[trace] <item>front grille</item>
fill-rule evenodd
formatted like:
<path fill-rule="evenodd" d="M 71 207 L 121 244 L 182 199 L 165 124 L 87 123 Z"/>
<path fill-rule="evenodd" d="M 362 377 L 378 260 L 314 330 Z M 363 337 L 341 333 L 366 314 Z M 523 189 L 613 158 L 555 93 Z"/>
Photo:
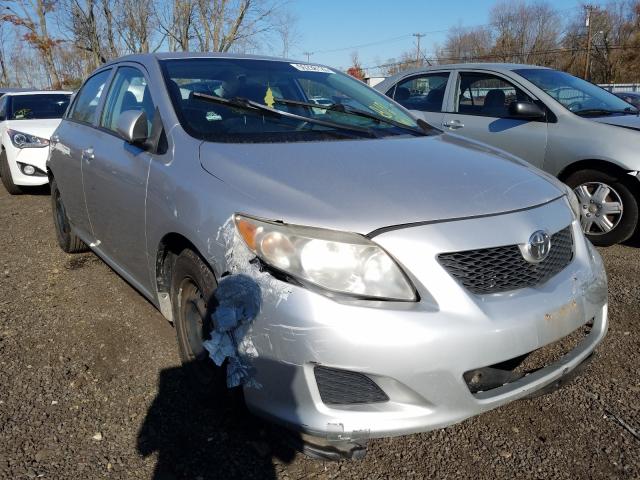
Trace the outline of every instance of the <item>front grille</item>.
<path fill-rule="evenodd" d="M 523 256 L 518 245 L 513 245 L 465 251 L 440 254 L 438 258 L 439 263 L 457 280 L 472 293 L 479 294 L 489 294 L 536 286 L 542 284 L 562 270 L 573 260 L 573 238 L 570 225 L 551 236 L 551 247 L 548 257 L 544 260 L 536 264 L 528 262 Z"/>
<path fill-rule="evenodd" d="M 320 366 L 315 366 L 314 373 L 322 401 L 326 404 L 343 404 L 374 403 L 385 402 L 389 400 L 388 396 L 368 377 L 360 373 Z"/>

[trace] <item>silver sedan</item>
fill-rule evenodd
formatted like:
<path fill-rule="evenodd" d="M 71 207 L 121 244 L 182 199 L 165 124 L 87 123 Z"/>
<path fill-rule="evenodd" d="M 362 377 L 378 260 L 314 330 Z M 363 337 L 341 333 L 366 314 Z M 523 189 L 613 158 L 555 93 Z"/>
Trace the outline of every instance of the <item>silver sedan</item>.
<path fill-rule="evenodd" d="M 433 125 L 466 138 L 482 142 L 515 155 L 556 176 L 574 189 L 581 203 L 581 220 L 583 230 L 594 244 L 604 246 L 628 240 L 638 229 L 640 190 L 640 159 L 637 153 L 640 148 L 640 118 L 636 108 L 602 88 L 560 71 L 528 65 L 486 64 L 441 65 L 408 71 L 389 78 L 375 87 Z"/>
<path fill-rule="evenodd" d="M 102 66 L 86 80 L 52 138 L 48 164 L 55 227 L 60 248 L 69 253 L 92 249 L 175 324 L 180 354 L 195 386 L 206 391 L 242 388 L 249 410 L 301 433 L 308 452 L 325 455 L 360 455 L 370 438 L 407 434 L 444 427 L 501 405 L 560 385 L 588 359 L 607 332 L 607 282 L 601 259 L 580 228 L 580 205 L 570 188 L 517 158 L 442 132 L 412 118 L 400 105 L 348 76 L 325 66 L 267 58 L 208 54 L 157 54 L 126 57 Z"/>

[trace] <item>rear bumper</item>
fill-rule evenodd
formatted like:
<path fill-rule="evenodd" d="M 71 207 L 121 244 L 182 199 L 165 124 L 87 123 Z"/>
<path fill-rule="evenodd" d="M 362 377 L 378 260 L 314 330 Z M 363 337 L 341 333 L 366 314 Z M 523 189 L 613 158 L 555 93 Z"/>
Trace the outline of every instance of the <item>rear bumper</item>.
<path fill-rule="evenodd" d="M 383 234 L 375 239 L 404 265 L 420 294 L 421 301 L 416 303 L 369 302 L 334 300 L 295 286 L 288 298 L 274 298 L 272 292 L 263 292 L 263 310 L 253 325 L 251 339 L 259 355 L 253 359 L 256 381 L 262 385 L 261 389 L 245 388 L 245 400 L 253 412 L 302 432 L 334 442 L 362 442 L 369 438 L 401 435 L 441 428 L 553 386 L 564 379 L 592 354 L 607 332 L 607 280 L 599 254 L 584 239 L 568 208 L 562 207 L 557 201 L 534 210 L 487 218 L 405 229 Z M 447 249 L 456 250 L 520 242 L 524 231 L 528 235 L 543 225 L 556 232 L 571 224 L 575 240 L 573 260 L 566 268 L 542 285 L 491 295 L 473 295 L 456 282 L 436 261 L 436 253 Z M 557 361 L 518 380 L 474 395 L 464 379 L 465 372 L 499 363 L 534 351 L 565 337 L 588 322 L 593 322 L 591 333 L 576 347 Z M 323 403 L 314 373 L 317 365 L 366 374 L 388 397 L 386 402 L 335 405 Z"/>

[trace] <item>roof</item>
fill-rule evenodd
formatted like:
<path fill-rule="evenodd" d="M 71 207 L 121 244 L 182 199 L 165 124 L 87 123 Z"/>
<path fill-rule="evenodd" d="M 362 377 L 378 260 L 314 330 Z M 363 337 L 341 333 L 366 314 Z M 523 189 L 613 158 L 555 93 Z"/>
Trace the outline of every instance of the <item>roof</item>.
<path fill-rule="evenodd" d="M 256 55 L 251 55 L 231 53 L 213 52 L 162 52 L 160 53 L 154 53 L 134 54 L 121 57 L 112 60 L 106 63 L 105 66 L 111 65 L 119 62 L 126 61 L 138 62 L 144 64 L 158 60 L 178 59 L 191 58 L 222 58 L 235 59 L 258 60 L 286 62 L 291 62 L 305 64 L 309 62 L 276 57 Z"/>
<path fill-rule="evenodd" d="M 32 90 L 32 89 L 25 88 L 7 87 L 0 87 L 0 93 L 7 93 L 20 92 Z"/>
<path fill-rule="evenodd" d="M 547 69 L 547 67 L 526 64 L 504 63 L 494 62 L 496 63 L 466 63 L 446 64 L 436 65 L 432 67 L 423 67 L 426 68 L 432 69 L 451 68 L 457 69 L 464 68 L 500 70 L 531 69 Z"/>
<path fill-rule="evenodd" d="M 398 79 L 407 77 L 415 74 L 424 73 L 435 71 L 461 69 L 471 69 L 488 70 L 500 72 L 510 71 L 520 69 L 549 69 L 545 67 L 524 64 L 506 63 L 458 63 L 454 64 L 442 64 L 430 66 L 424 66 L 403 71 L 387 78 L 382 82 L 378 84 L 375 88 L 382 91 L 395 83 Z"/>
<path fill-rule="evenodd" d="M 28 90 L 27 89 L 23 90 L 9 91 L 5 93 L 5 96 L 26 95 L 52 94 L 67 94 L 71 95 L 73 93 L 72 91 L 54 90 Z"/>

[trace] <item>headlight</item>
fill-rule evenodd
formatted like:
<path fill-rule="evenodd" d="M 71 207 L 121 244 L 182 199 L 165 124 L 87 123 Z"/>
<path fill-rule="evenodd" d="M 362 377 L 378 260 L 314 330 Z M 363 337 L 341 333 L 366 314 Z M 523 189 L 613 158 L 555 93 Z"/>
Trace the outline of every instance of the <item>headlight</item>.
<path fill-rule="evenodd" d="M 304 284 L 309 284 L 331 292 L 345 294 L 363 298 L 405 301 L 417 301 L 415 290 L 404 273 L 393 259 L 380 247 L 365 237 L 357 234 L 262 221 L 242 215 L 235 215 L 234 220 L 237 231 L 251 251 L 257 255 L 265 264 L 287 274 Z"/>
<path fill-rule="evenodd" d="M 9 129 L 8 128 L 7 132 L 13 144 L 17 148 L 34 148 L 45 147 L 49 145 L 49 140 L 29 134 Z"/>
<path fill-rule="evenodd" d="M 566 188 L 566 193 L 568 201 L 574 214 L 574 218 L 580 222 L 582 207 L 581 209 L 581 204 L 573 190 L 569 186 L 565 186 Z"/>

